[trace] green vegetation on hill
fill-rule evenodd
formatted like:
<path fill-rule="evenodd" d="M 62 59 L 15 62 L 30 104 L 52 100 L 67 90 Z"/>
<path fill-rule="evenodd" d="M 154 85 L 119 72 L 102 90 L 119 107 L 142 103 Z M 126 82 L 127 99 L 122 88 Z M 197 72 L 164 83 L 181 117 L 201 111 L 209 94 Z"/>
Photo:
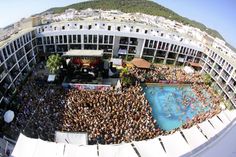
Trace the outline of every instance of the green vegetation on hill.
<path fill-rule="evenodd" d="M 217 37 L 224 40 L 222 36 L 215 30 L 208 28 L 204 25 L 203 24 L 189 19 L 181 16 L 170 10 L 152 1 L 146 0 L 95 0 L 93 1 L 89 1 L 78 3 L 63 7 L 53 8 L 52 8 L 47 11 L 52 11 L 55 13 L 61 13 L 65 11 L 66 9 L 73 8 L 79 10 L 83 10 L 89 8 L 95 9 L 110 10 L 120 10 L 123 12 L 129 13 L 133 13 L 137 12 L 158 16 L 162 16 L 169 19 L 178 21 L 179 22 L 201 29 L 201 30 L 206 32 L 210 35 L 214 37 Z"/>

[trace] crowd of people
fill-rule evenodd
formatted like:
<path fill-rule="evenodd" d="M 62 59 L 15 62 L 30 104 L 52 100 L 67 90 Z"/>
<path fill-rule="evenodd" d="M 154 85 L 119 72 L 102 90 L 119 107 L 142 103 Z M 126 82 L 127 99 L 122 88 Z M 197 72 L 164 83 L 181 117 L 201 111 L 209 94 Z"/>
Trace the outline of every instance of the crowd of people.
<path fill-rule="evenodd" d="M 186 122 L 183 126 L 183 128 L 189 128 L 196 124 L 200 123 L 206 120 L 207 119 L 211 118 L 217 114 L 218 114 L 221 112 L 220 103 L 220 98 L 213 90 L 210 86 L 203 84 L 197 84 L 195 83 L 191 85 L 191 87 L 195 94 L 199 102 L 201 102 L 202 107 L 204 108 L 208 107 L 209 110 L 200 113 L 193 117 L 193 119 L 187 123 Z"/>
<path fill-rule="evenodd" d="M 138 81 L 143 82 L 152 83 L 156 83 L 164 81 L 172 83 L 174 82 L 179 83 L 202 83 L 203 81 L 203 80 L 200 74 L 196 72 L 191 75 L 186 74 L 182 67 L 172 67 L 164 65 L 157 65 L 150 69 L 141 69 L 134 67 L 130 68 L 129 70 L 129 74 L 133 75 L 134 77 L 138 79 Z"/>
<path fill-rule="evenodd" d="M 139 86 L 135 86 L 130 88 L 126 89 L 121 92 L 117 93 L 111 90 L 109 91 L 81 91 L 74 89 L 70 90 L 67 94 L 67 102 L 65 106 L 63 129 L 65 131 L 80 131 L 89 133 L 89 141 L 93 143 L 99 142 L 105 144 L 110 143 L 114 143 L 129 142 L 135 140 L 142 140 L 151 138 L 155 137 L 159 133 L 157 128 L 156 130 L 156 123 L 152 116 L 150 107 L 142 92 L 142 88 Z"/>
<path fill-rule="evenodd" d="M 152 110 L 146 98 L 142 87 L 138 82 L 157 82 L 161 79 L 165 79 L 171 81 L 175 80 L 185 82 L 194 82 L 191 86 L 199 100 L 204 105 L 208 105 L 211 109 L 204 113 L 199 114 L 190 121 L 182 126 L 186 128 L 190 127 L 220 112 L 219 105 L 219 98 L 210 87 L 202 83 L 202 80 L 200 74 L 196 73 L 191 76 L 187 75 L 179 68 L 171 68 L 163 66 L 148 70 L 143 70 L 135 68 L 130 68 L 129 73 L 133 75 L 137 80 L 136 85 L 125 88 L 118 92 L 116 90 L 98 91 L 83 91 L 75 89 L 66 90 L 59 86 L 55 85 L 49 85 L 46 83 L 38 83 L 38 80 L 44 79 L 42 74 L 38 75 L 36 71 L 28 80 L 18 95 L 18 97 L 20 108 L 15 119 L 11 124 L 9 134 L 17 136 L 20 132 L 34 138 L 40 138 L 45 140 L 54 141 L 55 131 L 82 132 L 88 132 L 88 140 L 90 144 L 99 143 L 104 144 L 117 143 L 143 140 L 152 138 L 157 136 L 171 133 L 177 130 L 167 131 L 161 130 L 158 126 L 157 122 L 152 118 Z M 207 100 L 205 94 L 202 89 L 209 93 L 208 98 L 212 100 L 210 104 Z"/>
<path fill-rule="evenodd" d="M 135 140 L 143 140 L 153 138 L 159 134 L 163 134 L 163 131 L 157 128 L 156 123 L 151 114 L 152 110 L 144 96 L 140 85 L 135 86 L 125 89 L 121 92 L 118 92 L 114 90 L 102 91 L 83 91 L 75 89 L 65 90 L 60 87 L 46 84 L 38 84 L 36 80 L 38 80 L 37 76 L 32 75 L 27 82 L 17 97 L 19 97 L 20 108 L 16 116 L 16 118 L 11 124 L 11 129 L 9 134 L 17 136 L 21 131 L 29 137 L 40 138 L 45 140 L 54 141 L 55 131 L 82 132 L 87 132 L 90 145 L 98 142 L 103 144 L 127 142 Z"/>

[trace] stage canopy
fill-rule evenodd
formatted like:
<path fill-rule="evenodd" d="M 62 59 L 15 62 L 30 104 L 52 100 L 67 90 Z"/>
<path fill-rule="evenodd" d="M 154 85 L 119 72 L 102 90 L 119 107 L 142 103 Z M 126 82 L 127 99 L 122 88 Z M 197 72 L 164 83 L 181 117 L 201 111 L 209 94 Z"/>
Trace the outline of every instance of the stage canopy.
<path fill-rule="evenodd" d="M 69 50 L 69 51 L 64 53 L 62 56 L 65 57 L 102 57 L 103 55 L 103 50 Z"/>
<path fill-rule="evenodd" d="M 134 66 L 138 68 L 149 69 L 151 65 L 152 64 L 147 61 L 143 59 L 139 58 L 134 58 L 131 62 Z"/>

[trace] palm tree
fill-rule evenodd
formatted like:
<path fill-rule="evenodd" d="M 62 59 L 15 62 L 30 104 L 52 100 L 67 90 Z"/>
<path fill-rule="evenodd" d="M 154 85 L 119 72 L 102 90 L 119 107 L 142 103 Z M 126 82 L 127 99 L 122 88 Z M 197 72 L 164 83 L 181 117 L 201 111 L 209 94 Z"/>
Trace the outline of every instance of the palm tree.
<path fill-rule="evenodd" d="M 51 72 L 49 73 L 56 74 L 58 72 L 59 68 L 62 64 L 62 60 L 60 56 L 58 55 L 60 54 L 54 54 L 50 56 L 49 57 L 47 61 L 46 66 L 49 70 Z"/>

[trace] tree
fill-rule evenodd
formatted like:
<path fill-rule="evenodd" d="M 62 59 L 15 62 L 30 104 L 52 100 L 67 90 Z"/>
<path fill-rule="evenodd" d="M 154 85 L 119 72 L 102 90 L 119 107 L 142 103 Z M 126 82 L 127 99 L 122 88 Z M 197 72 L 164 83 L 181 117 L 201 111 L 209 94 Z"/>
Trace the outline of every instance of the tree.
<path fill-rule="evenodd" d="M 211 86 L 212 82 L 211 76 L 208 74 L 204 74 L 204 78 L 203 76 L 204 82 L 205 84 Z"/>
<path fill-rule="evenodd" d="M 62 60 L 60 56 L 58 55 L 60 54 L 54 54 L 50 56 L 49 57 L 47 61 L 46 66 L 49 70 L 51 72 L 49 73 L 56 74 L 58 72 L 59 68 L 62 64 Z"/>
<path fill-rule="evenodd" d="M 131 75 L 130 76 L 128 68 L 123 68 L 120 74 L 122 85 L 127 86 L 129 86 L 133 84 L 133 79 Z"/>
<path fill-rule="evenodd" d="M 126 77 L 124 76 L 128 75 L 128 68 L 126 67 L 127 68 L 122 68 L 120 75 L 120 77 Z"/>

